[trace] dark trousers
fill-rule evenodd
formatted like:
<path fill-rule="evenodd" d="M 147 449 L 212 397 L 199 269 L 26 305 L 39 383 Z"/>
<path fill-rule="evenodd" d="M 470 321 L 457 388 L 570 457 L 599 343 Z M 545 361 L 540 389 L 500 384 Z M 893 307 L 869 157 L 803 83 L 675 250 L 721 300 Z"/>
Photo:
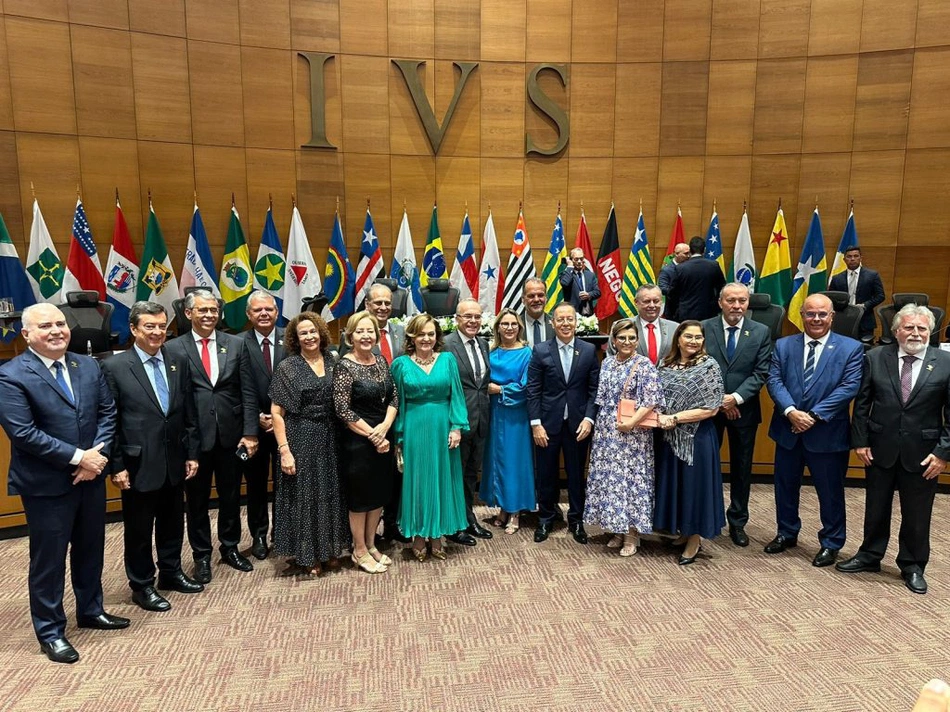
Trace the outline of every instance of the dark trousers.
<path fill-rule="evenodd" d="M 278 480 L 277 469 L 279 465 L 279 458 L 276 440 L 273 433 L 260 433 L 258 451 L 244 466 L 244 474 L 247 485 L 247 505 L 246 512 L 248 528 L 252 537 L 266 538 L 270 524 L 268 514 L 268 480 L 273 479 L 275 492 Z"/>
<path fill-rule="evenodd" d="M 542 525 L 551 523 L 558 516 L 559 484 L 559 456 L 563 454 L 564 468 L 567 475 L 569 505 L 567 519 L 569 525 L 582 523 L 586 492 L 586 485 L 584 471 L 591 438 L 578 442 L 574 431 L 565 420 L 559 433 L 553 436 L 548 433 L 548 446 L 543 448 L 536 447 L 538 469 L 536 475 L 539 521 Z"/>
<path fill-rule="evenodd" d="M 748 506 L 749 502 L 754 448 L 758 424 L 752 424 L 741 428 L 723 416 L 717 415 L 714 421 L 719 442 L 721 447 L 724 440 L 724 435 L 728 436 L 730 459 L 730 504 L 727 510 L 727 520 L 730 528 L 746 526 L 749 518 Z"/>
<path fill-rule="evenodd" d="M 903 469 L 898 461 L 893 467 L 885 468 L 872 465 L 866 468 L 866 491 L 864 537 L 859 553 L 863 559 L 880 562 L 883 557 L 889 541 L 894 490 L 899 493 L 901 520 L 899 535 L 899 547 L 896 563 L 903 573 L 923 573 L 929 560 L 930 552 L 930 530 L 932 510 L 938 482 L 938 478 L 924 479 L 921 472 L 909 472 Z"/>
<path fill-rule="evenodd" d="M 486 438 L 480 435 L 463 436 L 459 445 L 463 476 L 463 487 L 466 506 L 466 512 L 469 525 L 476 524 L 476 519 L 473 510 L 474 499 L 481 472 Z"/>
<path fill-rule="evenodd" d="M 181 571 L 181 553 L 184 531 L 183 485 L 172 485 L 166 482 L 161 489 L 149 492 L 141 492 L 131 489 L 122 491 L 122 509 L 124 528 L 125 568 L 130 587 L 135 592 L 155 584 L 156 565 L 152 555 L 153 531 L 157 556 L 157 566 L 160 575 L 172 576 Z"/>
<path fill-rule="evenodd" d="M 808 467 L 818 496 L 820 517 L 823 526 L 817 534 L 822 547 L 838 550 L 844 546 L 846 535 L 846 519 L 844 493 L 844 483 L 849 457 L 849 451 L 826 453 L 810 452 L 800 445 L 790 450 L 776 444 L 774 474 L 777 527 L 778 534 L 788 537 L 797 537 L 801 527 L 799 512 L 800 492 L 804 468 Z"/>
<path fill-rule="evenodd" d="M 218 444 L 211 450 L 200 454 L 198 474 L 185 483 L 188 540 L 195 560 L 210 557 L 212 550 L 212 543 L 209 512 L 209 505 L 213 474 L 218 496 L 218 535 L 221 552 L 237 548 L 241 537 L 240 506 L 240 490 L 242 463 L 235 454 L 235 449 Z"/>
<path fill-rule="evenodd" d="M 398 531 L 398 519 L 401 502 L 403 475 L 395 466 L 395 458 L 391 461 L 394 463 L 392 468 L 393 484 L 390 500 L 384 506 L 382 517 L 384 524 L 384 533 L 391 534 Z"/>
<path fill-rule="evenodd" d="M 103 612 L 103 594 L 101 580 L 103 561 L 105 514 L 105 485 L 102 476 L 93 481 L 73 486 L 67 494 L 51 497 L 21 496 L 28 526 L 30 557 L 28 582 L 31 618 L 39 642 L 49 642 L 65 635 L 66 619 L 63 605 L 67 548 L 69 552 L 72 585 L 75 596 L 77 617 L 94 617 Z"/>

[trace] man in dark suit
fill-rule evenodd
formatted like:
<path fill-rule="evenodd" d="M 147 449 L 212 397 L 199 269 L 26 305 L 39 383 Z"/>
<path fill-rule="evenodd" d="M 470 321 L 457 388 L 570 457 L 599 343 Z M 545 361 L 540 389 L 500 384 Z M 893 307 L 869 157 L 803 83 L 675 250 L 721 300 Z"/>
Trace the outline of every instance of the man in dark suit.
<path fill-rule="evenodd" d="M 722 311 L 721 317 L 714 317 L 702 322 L 707 352 L 719 364 L 724 382 L 724 395 L 722 405 L 714 421 L 721 445 L 727 432 L 729 440 L 730 462 L 730 505 L 727 511 L 730 537 L 737 546 L 748 546 L 749 540 L 745 530 L 749 515 L 748 509 L 751 481 L 753 455 L 757 430 L 762 419 L 759 394 L 769 373 L 772 345 L 768 327 L 746 318 L 749 302 L 749 288 L 741 283 L 729 283 L 723 289 L 718 302 Z"/>
<path fill-rule="evenodd" d="M 831 302 L 825 295 L 817 294 L 806 298 L 801 311 L 805 333 L 778 339 L 773 350 L 767 387 L 775 405 L 768 434 L 776 443 L 774 469 L 777 535 L 765 548 L 766 553 L 775 554 L 796 546 L 801 525 L 798 506 L 804 466 L 808 467 L 818 496 L 822 528 L 818 533 L 821 548 L 811 563 L 820 568 L 834 563 L 846 537 L 844 483 L 849 457 L 849 404 L 857 393 L 861 381 L 863 350 L 861 342 L 830 332 L 835 312 Z"/>
<path fill-rule="evenodd" d="M 847 269 L 833 277 L 829 284 L 829 290 L 845 292 L 849 293 L 849 303 L 865 307 L 859 326 L 859 337 L 873 337 L 875 329 L 875 316 L 874 309 L 883 302 L 885 297 L 883 285 L 879 273 L 862 265 L 861 250 L 857 245 L 848 249 L 843 256 Z"/>
<path fill-rule="evenodd" d="M 533 348 L 538 344 L 553 338 L 554 334 L 554 328 L 550 316 L 546 314 L 544 310 L 547 302 L 546 287 L 545 282 L 535 276 L 526 280 L 523 286 L 522 301 L 524 312 L 525 329 L 529 346 Z"/>
<path fill-rule="evenodd" d="M 668 303 L 673 311 L 667 315 L 679 322 L 692 319 L 701 321 L 715 316 L 719 313 L 718 296 L 725 283 L 724 275 L 716 261 L 705 258 L 705 239 L 695 236 L 689 240 L 690 258 L 676 267 L 669 292 Z"/>
<path fill-rule="evenodd" d="M 571 304 L 580 316 L 590 316 L 594 314 L 596 302 L 601 296 L 597 278 L 593 271 L 586 268 L 584 251 L 580 248 L 575 248 L 570 251 L 571 267 L 564 269 L 559 278 L 563 300 Z"/>
<path fill-rule="evenodd" d="M 665 296 L 668 294 L 672 285 L 672 281 L 675 274 L 677 265 L 684 263 L 690 257 L 689 246 L 687 243 L 677 243 L 674 247 L 673 258 L 669 263 L 662 266 L 660 272 L 657 277 L 657 285 Z M 671 308 L 667 310 L 672 313 L 673 309 Z"/>
<path fill-rule="evenodd" d="M 481 324 L 482 310 L 477 300 L 465 299 L 459 302 L 456 312 L 456 331 L 447 335 L 444 340 L 444 348 L 456 357 L 468 415 L 469 430 L 461 435 L 460 449 L 463 472 L 463 481 L 468 523 L 467 529 L 447 538 L 460 544 L 474 546 L 477 538 L 491 539 L 493 534 L 480 525 L 473 511 L 475 492 L 481 471 L 485 443 L 489 434 L 490 410 L 488 387 L 490 380 L 488 345 L 478 334 Z"/>
<path fill-rule="evenodd" d="M 559 459 L 562 454 L 568 482 L 569 509 L 567 516 L 569 529 L 577 543 L 586 544 L 588 539 L 582 520 L 585 500 L 584 470 L 590 442 L 589 438 L 598 410 L 595 400 L 599 381 L 600 363 L 594 346 L 576 338 L 577 315 L 571 304 L 561 303 L 552 312 L 556 337 L 535 346 L 528 370 L 527 399 L 529 417 L 536 450 L 539 522 L 534 538 L 539 544 L 547 539 L 558 515 Z"/>
<path fill-rule="evenodd" d="M 864 540 L 856 556 L 838 564 L 836 568 L 843 572 L 879 571 L 889 540 L 893 494 L 896 489 L 900 496 L 901 516 L 897 562 L 906 586 L 914 593 L 923 594 L 928 591 L 924 573 L 930 556 L 930 523 L 938 478 L 950 459 L 950 354 L 927 346 L 936 321 L 927 306 L 907 305 L 896 314 L 892 327 L 897 343 L 871 350 L 866 356 L 861 387 L 855 402 L 852 430 L 852 444 L 866 468 L 866 490 Z"/>
<path fill-rule="evenodd" d="M 254 566 L 238 550 L 241 534 L 240 507 L 240 487 L 243 464 L 238 452 L 250 458 L 256 454 L 259 411 L 249 357 L 243 339 L 216 329 L 220 313 L 218 301 L 209 290 L 197 290 L 188 294 L 185 301 L 185 314 L 193 326 L 189 332 L 168 343 L 167 352 L 190 360 L 193 392 L 198 410 L 201 451 L 197 476 L 186 483 L 187 507 L 187 532 L 195 563 L 195 579 L 202 584 L 212 581 L 211 560 L 212 545 L 209 506 L 213 474 L 218 495 L 218 536 L 222 562 L 239 571 L 250 572 Z"/>
<path fill-rule="evenodd" d="M 28 577 L 31 619 L 41 650 L 53 662 L 74 663 L 80 656 L 65 637 L 66 619 L 63 600 L 67 548 L 70 552 L 71 575 L 79 627 L 108 630 L 128 627 L 130 620 L 103 612 L 102 578 L 105 516 L 105 486 L 102 472 L 113 449 L 116 421 L 114 400 L 96 362 L 89 357 L 66 353 L 71 334 L 62 311 L 48 303 L 27 307 L 22 314 L 22 333 L 29 350 L 0 367 L 0 423 L 10 440 L 11 450 L 7 493 L 21 497 L 27 521 L 30 546 L 30 563 Z"/>
<path fill-rule="evenodd" d="M 130 328 L 135 341 L 132 348 L 103 362 L 103 371 L 116 402 L 118 425 L 110 466 L 112 481 L 121 490 L 126 573 L 135 603 L 146 611 L 170 611 L 171 605 L 155 588 L 156 564 L 152 556 L 153 537 L 157 548 L 158 587 L 188 594 L 203 591 L 203 585 L 187 577 L 181 569 L 181 553 L 184 528 L 184 482 L 197 474 L 200 444 L 197 415 L 188 360 L 167 352 L 163 347 L 166 338 L 167 314 L 163 305 L 139 300 L 130 309 Z"/>
<path fill-rule="evenodd" d="M 257 453 L 245 463 L 244 472 L 247 485 L 247 523 L 252 539 L 251 554 L 260 561 L 268 556 L 268 480 L 273 476 L 275 491 L 278 480 L 277 473 L 279 458 L 270 410 L 269 388 L 274 370 L 283 357 L 283 329 L 276 326 L 278 311 L 275 298 L 263 290 L 256 290 L 249 295 L 246 310 L 251 327 L 244 335 L 244 343 L 249 362 L 251 384 L 255 392 L 259 432 Z"/>

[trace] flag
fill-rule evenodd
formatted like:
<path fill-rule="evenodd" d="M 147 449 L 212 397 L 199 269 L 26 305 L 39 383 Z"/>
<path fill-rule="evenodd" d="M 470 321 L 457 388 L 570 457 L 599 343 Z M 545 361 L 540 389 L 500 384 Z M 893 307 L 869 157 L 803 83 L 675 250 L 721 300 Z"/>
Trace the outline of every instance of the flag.
<path fill-rule="evenodd" d="M 354 309 L 355 283 L 355 274 L 349 259 L 340 221 L 339 213 L 336 212 L 334 222 L 325 270 L 325 291 L 329 301 L 323 311 L 323 317 L 327 322 L 353 313 Z"/>
<path fill-rule="evenodd" d="M 502 308 L 510 308 L 520 315 L 524 314 L 524 306 L 521 298 L 524 284 L 528 279 L 536 276 L 536 272 L 524 219 L 523 211 L 519 210 L 519 215 L 513 239 L 512 247 L 507 266 L 502 301 Z"/>
<path fill-rule="evenodd" d="M 117 197 L 114 231 L 105 273 L 105 278 L 107 301 L 114 306 L 111 322 L 111 330 L 119 335 L 118 341 L 120 345 L 125 344 L 130 336 L 130 310 L 136 299 L 136 291 L 139 278 L 139 269 L 138 262 L 125 219 Z"/>
<path fill-rule="evenodd" d="M 249 251 L 237 211 L 232 199 L 231 213 L 228 232 L 219 280 L 221 296 L 224 302 L 223 321 L 230 328 L 236 331 L 242 330 L 247 322 L 247 299 L 253 288 L 253 280 L 250 262 Z"/>
<path fill-rule="evenodd" d="M 289 235 L 286 262 L 286 278 L 281 294 L 283 303 L 282 315 L 288 321 L 299 314 L 304 300 L 317 295 L 322 289 L 321 279 L 313 256 L 298 208 L 294 204 Z"/>
<path fill-rule="evenodd" d="M 822 230 L 817 207 L 813 213 L 809 230 L 804 244 L 791 291 L 791 298 L 788 309 L 788 319 L 797 326 L 799 330 L 803 332 L 803 324 L 800 312 L 808 295 L 824 291 L 827 287 L 827 265 Z"/>
<path fill-rule="evenodd" d="M 397 242 L 393 257 L 393 263 L 391 267 L 390 278 L 396 279 L 399 288 L 408 290 L 410 297 L 407 301 L 406 310 L 406 316 L 409 317 L 424 310 L 424 306 L 420 289 L 420 277 L 415 256 L 407 213 L 404 208 L 404 213 L 397 238 Z"/>
<path fill-rule="evenodd" d="M 858 237 L 855 226 L 853 209 L 852 207 L 837 250 L 829 277 L 829 285 L 831 279 L 839 273 L 846 271 L 847 267 L 844 261 L 844 255 L 848 250 L 859 246 Z"/>
<path fill-rule="evenodd" d="M 460 299 L 474 298 L 478 300 L 479 288 L 479 274 L 474 255 L 474 248 L 472 232 L 467 211 L 465 212 L 455 261 L 450 278 L 451 283 L 460 290 Z M 494 308 L 489 312 L 494 313 Z"/>
<path fill-rule="evenodd" d="M 492 215 L 489 211 L 483 234 L 481 257 L 481 266 L 478 275 L 478 300 L 483 310 L 490 314 L 497 314 L 501 309 L 502 298 L 504 285 L 504 277 L 501 270 L 499 253 Z"/>
<path fill-rule="evenodd" d="M 35 295 L 26 272 L 19 258 L 17 250 L 9 235 L 3 219 L 0 214 L 0 294 L 12 299 L 14 311 L 21 311 L 25 308 L 36 303 Z M 0 341 L 8 343 L 14 339 L 20 331 L 21 326 L 19 322 L 8 324 L 4 323 L 0 332 Z"/>
<path fill-rule="evenodd" d="M 582 208 L 581 216 L 575 238 L 575 242 L 574 249 L 580 248 L 584 254 L 584 265 L 585 269 L 593 271 L 594 260 L 593 251 L 585 215 Z"/>
<path fill-rule="evenodd" d="M 360 256 L 355 275 L 355 303 L 357 310 L 362 308 L 369 289 L 376 280 L 384 275 L 384 268 L 382 255 L 371 214 L 369 208 L 367 208 L 360 249 Z"/>
<path fill-rule="evenodd" d="M 427 239 L 424 250 L 423 259 L 423 266 L 420 276 L 420 287 L 426 287 L 430 279 L 443 279 L 447 277 L 447 272 L 438 223 L 437 212 L 437 206 L 433 206 Z"/>
<path fill-rule="evenodd" d="M 218 279 L 206 233 L 198 206 L 195 204 L 184 261 L 180 286 L 180 293 L 183 298 L 187 287 L 198 287 L 209 290 L 216 297 L 221 296 L 218 286 Z"/>
<path fill-rule="evenodd" d="M 610 211 L 597 258 L 596 271 L 601 292 L 601 296 L 596 305 L 595 314 L 599 320 L 614 315 L 617 311 L 622 282 L 619 241 L 614 207 L 612 203 Z"/>
<path fill-rule="evenodd" d="M 81 199 L 77 198 L 66 268 L 63 281 L 63 299 L 69 291 L 89 290 L 98 292 L 100 301 L 105 301 L 106 297 L 101 265 Z"/>
<path fill-rule="evenodd" d="M 714 208 L 705 238 L 706 246 L 705 258 L 716 261 L 725 277 L 726 273 L 720 235 L 720 229 L 718 215 Z"/>
<path fill-rule="evenodd" d="M 143 253 L 140 264 L 136 300 L 140 301 L 145 300 L 161 304 L 165 309 L 170 319 L 174 317 L 173 301 L 179 296 L 178 282 L 172 267 L 159 223 L 152 204 L 149 199 L 149 217 Z"/>
<path fill-rule="evenodd" d="M 634 302 L 637 289 L 644 284 L 656 284 L 642 210 L 639 214 L 636 231 L 624 273 L 623 280 L 619 296 L 619 312 L 626 317 L 636 317 L 637 311 Z"/>
<path fill-rule="evenodd" d="M 545 282 L 547 298 L 544 311 L 550 313 L 563 298 L 559 278 L 565 266 L 567 258 L 563 226 L 560 214 L 558 212 L 544 264 L 542 268 L 541 279 Z"/>
<path fill-rule="evenodd" d="M 751 235 L 747 213 L 744 209 L 737 234 L 734 249 L 734 254 L 727 281 L 741 283 L 747 286 L 751 292 L 755 292 L 757 273 Z"/>
<path fill-rule="evenodd" d="M 762 269 L 756 284 L 756 292 L 770 294 L 772 303 L 783 307 L 787 305 L 791 296 L 792 281 L 787 230 L 782 209 L 779 208 L 775 220 Z"/>
<path fill-rule="evenodd" d="M 666 254 L 664 258 L 662 266 L 665 266 L 673 262 L 673 256 L 675 248 L 677 244 L 686 242 L 681 210 L 678 206 L 676 217 L 671 231 Z"/>
<path fill-rule="evenodd" d="M 33 219 L 26 266 L 26 270 L 37 303 L 47 302 L 57 305 L 62 303 L 62 291 L 65 269 L 59 257 L 37 202 L 34 198 L 33 209 Z"/>
<path fill-rule="evenodd" d="M 278 315 L 282 312 L 283 301 L 282 295 L 286 274 L 286 265 L 283 251 L 272 215 L 272 208 L 268 207 L 261 239 L 254 267 L 254 289 L 258 289 L 271 295 L 275 299 Z"/>

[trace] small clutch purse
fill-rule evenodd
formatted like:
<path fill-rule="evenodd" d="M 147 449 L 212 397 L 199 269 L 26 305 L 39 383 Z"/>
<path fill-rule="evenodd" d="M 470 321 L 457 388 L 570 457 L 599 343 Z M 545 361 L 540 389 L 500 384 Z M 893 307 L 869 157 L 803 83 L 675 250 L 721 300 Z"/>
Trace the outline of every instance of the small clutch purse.
<path fill-rule="evenodd" d="M 632 418 L 635 414 L 638 408 L 637 402 L 632 399 L 621 398 L 618 405 L 617 416 L 617 423 L 620 424 L 625 420 Z M 659 427 L 658 417 L 656 411 L 652 411 L 638 423 L 637 427 L 644 428 L 654 428 Z"/>
<path fill-rule="evenodd" d="M 404 463 L 402 446 L 397 446 L 395 452 L 396 462 L 396 466 L 399 473 L 404 473 Z"/>

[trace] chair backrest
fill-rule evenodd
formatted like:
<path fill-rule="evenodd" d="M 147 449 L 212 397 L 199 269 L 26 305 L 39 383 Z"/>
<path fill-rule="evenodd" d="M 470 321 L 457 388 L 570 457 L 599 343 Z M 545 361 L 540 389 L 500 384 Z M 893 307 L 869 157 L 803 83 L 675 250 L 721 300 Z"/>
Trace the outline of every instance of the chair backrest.
<path fill-rule="evenodd" d="M 329 300 L 323 291 L 321 291 L 312 297 L 304 298 L 301 307 L 301 312 L 306 311 L 314 312 L 319 315 L 327 305 Z"/>
<path fill-rule="evenodd" d="M 844 311 L 851 301 L 848 293 L 843 291 L 838 291 L 830 290 L 820 292 L 818 293 L 828 297 L 831 301 L 834 309 L 836 313 Z"/>
<path fill-rule="evenodd" d="M 85 354 L 89 352 L 98 353 L 109 351 L 111 347 L 111 319 L 114 307 L 111 303 L 99 301 L 99 294 L 96 290 L 67 291 L 65 303 L 59 306 L 64 315 L 71 332 L 68 350 L 74 353 Z"/>
<path fill-rule="evenodd" d="M 432 279 L 425 288 L 421 290 L 425 311 L 433 316 L 450 316 L 455 314 L 460 298 L 460 292 L 458 288 L 452 286 L 448 279 Z"/>
<path fill-rule="evenodd" d="M 935 317 L 935 327 L 931 333 L 930 344 L 932 346 L 938 347 L 940 342 L 940 336 L 946 316 L 946 311 L 939 307 L 929 306 Z"/>
<path fill-rule="evenodd" d="M 187 295 L 193 292 L 205 288 L 192 286 L 184 288 L 185 297 L 180 298 L 173 300 L 172 305 L 174 322 L 177 335 L 181 336 L 191 331 L 191 322 L 188 318 L 185 312 L 185 303 Z M 224 300 L 219 297 L 217 299 L 221 315 L 219 318 L 219 328 L 223 328 L 220 319 L 223 319 Z"/>
<path fill-rule="evenodd" d="M 850 304 L 850 298 L 847 292 L 837 291 L 824 291 L 819 293 L 826 296 L 831 300 L 835 314 L 832 326 L 832 332 L 858 340 L 860 322 L 864 312 L 864 306 Z"/>
<path fill-rule="evenodd" d="M 782 324 L 785 314 L 785 309 L 778 305 L 772 305 L 770 295 L 763 293 L 754 293 L 750 295 L 750 301 L 748 314 L 751 319 L 768 327 L 770 331 L 771 339 L 774 341 L 780 337 L 782 328 Z"/>
<path fill-rule="evenodd" d="M 896 312 L 908 304 L 916 304 L 920 306 L 929 306 L 929 295 L 922 293 L 895 293 L 892 297 L 892 302 Z"/>

